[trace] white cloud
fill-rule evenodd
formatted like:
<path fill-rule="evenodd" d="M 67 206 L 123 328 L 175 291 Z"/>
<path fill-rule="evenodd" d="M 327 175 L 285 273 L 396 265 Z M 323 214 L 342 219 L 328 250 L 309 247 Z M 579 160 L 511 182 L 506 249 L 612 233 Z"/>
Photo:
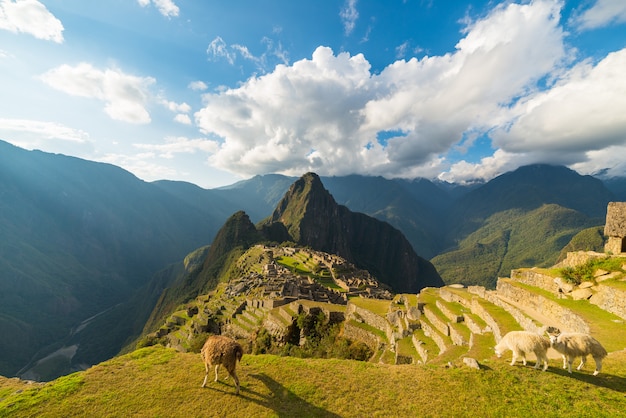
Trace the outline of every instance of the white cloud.
<path fill-rule="evenodd" d="M 340 11 L 340 17 L 342 21 L 344 26 L 344 30 L 345 34 L 349 36 L 355 28 L 357 19 L 358 19 L 359 15 L 357 8 L 356 9 L 357 0 L 346 0 L 344 6 Z"/>
<path fill-rule="evenodd" d="M 261 73 L 265 73 L 273 65 L 277 63 L 288 64 L 288 52 L 284 50 L 281 43 L 275 44 L 272 39 L 265 37 L 260 42 L 265 45 L 265 49 L 261 55 L 257 56 L 252 53 L 246 45 L 234 44 L 228 45 L 221 37 L 217 36 L 207 47 L 207 54 L 210 61 L 217 61 L 224 58 L 230 65 L 234 65 L 239 56 L 246 61 L 253 63 Z"/>
<path fill-rule="evenodd" d="M 149 97 L 149 86 L 155 83 L 155 79 L 148 77 L 140 77 L 126 74 L 117 69 L 110 69 L 100 70 L 87 63 L 81 63 L 76 66 L 62 65 L 47 72 L 41 76 L 42 80 L 51 87 L 71 95 L 98 99 L 105 102 L 105 112 L 113 119 L 138 124 L 145 124 L 151 121 L 150 116 L 145 107 Z"/>
<path fill-rule="evenodd" d="M 166 17 L 177 17 L 179 14 L 179 7 L 171 0 L 136 0 L 143 8 L 153 3 L 157 8 L 162 15 Z"/>
<path fill-rule="evenodd" d="M 250 79 L 239 87 L 204 96 L 205 107 L 195 114 L 197 124 L 206 134 L 213 134 L 223 139 L 221 147 L 211 158 L 211 162 L 221 168 L 243 175 L 272 172 L 298 175 L 309 170 L 325 175 L 354 173 L 407 176 L 411 173 L 431 171 L 442 164 L 441 156 L 463 139 L 466 132 L 487 130 L 507 114 L 509 104 L 535 91 L 537 81 L 559 67 L 566 55 L 563 46 L 563 32 L 559 25 L 560 2 L 538 0 L 530 4 L 500 6 L 482 19 L 468 23 L 466 36 L 458 42 L 456 51 L 442 56 L 396 61 L 377 75 L 370 73 L 370 63 L 360 54 L 351 57 L 347 52 L 334 55 L 330 48 L 319 47 L 310 58 L 299 61 L 290 66 L 280 65 L 271 73 Z M 379 142 L 381 131 L 397 135 Z"/>
<path fill-rule="evenodd" d="M 597 64 L 583 63 L 576 66 L 566 73 L 550 90 L 531 95 L 512 109 L 513 123 L 493 133 L 494 145 L 511 152 L 552 152 L 577 154 L 606 147 L 626 144 L 626 59 L 626 49 L 610 54 Z"/>
<path fill-rule="evenodd" d="M 173 112 L 182 113 L 187 113 L 191 111 L 191 106 L 184 102 L 182 103 L 178 103 L 164 99 L 160 99 L 160 103 L 168 109 Z"/>
<path fill-rule="evenodd" d="M 63 43 L 63 32 L 64 28 L 62 22 L 58 19 L 40 2 L 36 0 L 0 0 L 0 29 L 8 30 L 14 33 L 27 33 L 39 39 L 53 41 L 59 43 Z"/>
<path fill-rule="evenodd" d="M 228 46 L 221 37 L 218 36 L 209 44 L 206 51 L 208 56 L 210 60 L 216 60 L 222 58 L 226 59 L 231 65 L 234 64 L 235 58 L 235 53 L 230 51 Z"/>
<path fill-rule="evenodd" d="M 154 155 L 150 153 L 143 153 L 130 155 L 109 153 L 101 157 L 94 157 L 92 160 L 112 164 L 121 167 L 142 179 L 149 181 L 168 178 L 174 178 L 180 174 L 176 169 L 168 165 L 160 164 L 153 161 Z"/>
<path fill-rule="evenodd" d="M 133 144 L 136 148 L 154 153 L 160 157 L 169 159 L 173 158 L 175 154 L 192 154 L 197 152 L 212 153 L 216 152 L 220 145 L 215 141 L 202 138 L 191 139 L 184 137 L 166 137 L 166 144 Z"/>
<path fill-rule="evenodd" d="M 177 114 L 174 118 L 175 121 L 185 125 L 191 125 L 192 122 L 190 117 L 186 114 Z"/>
<path fill-rule="evenodd" d="M 22 132 L 31 133 L 45 139 L 58 139 L 66 141 L 81 143 L 87 142 L 90 139 L 88 133 L 81 130 L 71 128 L 59 123 L 33 120 L 0 118 L 0 130 Z"/>
<path fill-rule="evenodd" d="M 614 23 L 621 23 L 626 22 L 626 1 L 622 0 L 597 0 L 597 2 L 591 7 L 572 19 L 573 24 L 583 30 L 601 27 Z"/>
<path fill-rule="evenodd" d="M 202 81 L 194 81 L 189 83 L 188 88 L 195 91 L 203 91 L 208 89 L 208 88 L 207 84 Z"/>

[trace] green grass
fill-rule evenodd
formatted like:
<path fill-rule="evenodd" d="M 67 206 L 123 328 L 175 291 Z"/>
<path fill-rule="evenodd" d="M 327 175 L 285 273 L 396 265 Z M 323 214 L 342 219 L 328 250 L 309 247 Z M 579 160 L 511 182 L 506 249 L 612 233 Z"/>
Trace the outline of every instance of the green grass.
<path fill-rule="evenodd" d="M 535 416 L 550 417 L 573 416 L 614 417 L 624 416 L 624 394 L 626 390 L 626 352 L 614 353 L 605 360 L 603 372 L 595 378 L 588 369 L 570 375 L 559 367 L 561 360 L 550 360 L 550 369 L 546 372 L 534 370 L 531 365 L 510 366 L 506 359 L 487 358 L 481 362 L 482 370 L 472 370 L 457 361 L 456 367 L 377 364 L 346 360 L 305 359 L 267 355 L 245 355 L 237 369 L 241 384 L 241 394 L 236 396 L 232 381 L 222 369 L 218 383 L 210 380 L 205 389 L 200 387 L 204 374 L 204 368 L 197 354 L 180 353 L 157 346 L 105 362 L 86 371 L 72 374 L 43 385 L 28 385 L 0 378 L 0 417 L 66 417 L 70 416 L 153 417 L 396 417 L 526 417 Z"/>
<path fill-rule="evenodd" d="M 388 300 L 373 299 L 356 297 L 350 299 L 350 302 L 354 304 L 359 307 L 366 309 L 382 317 L 386 317 L 391 302 Z"/>

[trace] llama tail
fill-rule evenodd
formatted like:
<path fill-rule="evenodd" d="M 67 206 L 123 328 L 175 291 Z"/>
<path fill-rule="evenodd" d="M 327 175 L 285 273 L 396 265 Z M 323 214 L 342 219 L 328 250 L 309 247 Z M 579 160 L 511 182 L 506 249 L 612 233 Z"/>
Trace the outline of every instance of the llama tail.
<path fill-rule="evenodd" d="M 236 357 L 238 361 L 241 361 L 241 359 L 243 355 L 243 350 L 241 346 L 237 346 L 235 349 L 235 351 Z"/>

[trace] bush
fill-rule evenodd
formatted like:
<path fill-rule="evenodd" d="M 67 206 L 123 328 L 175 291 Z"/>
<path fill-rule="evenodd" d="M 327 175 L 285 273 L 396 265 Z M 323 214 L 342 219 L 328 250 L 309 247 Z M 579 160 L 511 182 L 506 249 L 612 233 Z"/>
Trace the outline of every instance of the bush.
<path fill-rule="evenodd" d="M 617 258 L 604 258 L 602 259 L 593 259 L 588 261 L 584 264 L 573 267 L 567 267 L 560 269 L 559 273 L 563 279 L 567 282 L 577 285 L 585 281 L 594 281 L 594 274 L 599 268 L 608 271 L 625 271 L 622 269 L 623 259 Z"/>

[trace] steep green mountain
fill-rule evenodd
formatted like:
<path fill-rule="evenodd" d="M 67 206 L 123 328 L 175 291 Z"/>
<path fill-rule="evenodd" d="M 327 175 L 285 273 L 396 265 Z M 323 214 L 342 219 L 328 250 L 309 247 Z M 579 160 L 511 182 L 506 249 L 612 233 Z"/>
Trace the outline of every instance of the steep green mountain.
<path fill-rule="evenodd" d="M 513 268 L 537 266 L 546 267 L 554 264 L 558 261 L 560 252 L 577 232 L 598 223 L 582 213 L 553 204 L 546 204 L 536 209 L 528 211 L 517 209 L 506 210 L 493 214 L 483 222 L 481 227 L 461 241 L 457 250 L 447 252 L 433 258 L 433 263 L 447 284 L 458 283 L 478 285 L 493 288 L 498 277 L 506 277 Z"/>
<path fill-rule="evenodd" d="M 605 241 L 604 232 L 604 225 L 584 229 L 582 230 L 572 237 L 570 241 L 561 251 L 558 257 L 557 262 L 564 260 L 567 256 L 567 252 L 584 251 L 604 252 Z"/>
<path fill-rule="evenodd" d="M 583 176 L 565 167 L 538 164 L 522 167 L 512 172 L 504 174 L 466 193 L 455 202 L 447 216 L 447 241 L 451 247 L 431 260 L 447 283 L 481 284 L 493 288 L 498 276 L 506 275 L 513 266 L 545 266 L 553 264 L 557 261 L 564 246 L 581 230 L 603 224 L 608 202 L 616 198 L 599 180 L 590 176 Z"/>
<path fill-rule="evenodd" d="M 161 324 L 166 316 L 170 314 L 180 305 L 214 289 L 219 282 L 228 279 L 228 273 L 234 263 L 245 250 L 258 243 L 290 241 L 302 246 L 340 256 L 371 273 L 398 292 L 409 291 L 417 292 L 426 286 L 442 286 L 443 282 L 431 263 L 416 254 L 402 233 L 388 224 L 365 215 L 349 211 L 346 207 L 337 205 L 316 174 L 308 173 L 293 183 L 278 204 L 272 215 L 255 226 L 245 212 L 240 211 L 231 216 L 218 232 L 209 249 L 202 266 L 177 275 L 170 287 L 163 292 L 145 327 L 144 332 L 152 331 Z"/>
<path fill-rule="evenodd" d="M 448 193 L 426 179 L 416 179 L 411 181 L 398 179 L 390 180 L 379 177 L 371 177 L 352 175 L 341 177 L 321 177 L 324 184 L 337 202 L 356 212 L 361 212 L 390 224 L 402 231 L 417 253 L 426 258 L 431 258 L 445 248 L 441 237 L 440 230 L 444 215 L 453 202 Z"/>
<path fill-rule="evenodd" d="M 607 204 L 616 197 L 597 179 L 590 176 L 583 176 L 565 167 L 539 164 L 522 167 L 514 171 L 503 174 L 464 195 L 456 201 L 448 215 L 448 237 L 450 241 L 460 241 L 481 227 L 484 221 L 494 214 L 513 209 L 518 209 L 526 212 L 536 209 L 545 204 L 554 204 L 580 212 L 591 218 L 600 220 L 596 224 L 603 223 Z"/>
<path fill-rule="evenodd" d="M 282 224 L 294 242 L 321 251 L 338 255 L 369 271 L 382 282 L 391 286 L 396 292 L 416 292 L 427 286 L 439 286 L 443 284 L 440 277 L 430 263 L 417 255 L 402 233 L 388 224 L 360 213 L 353 212 L 344 206 L 337 204 L 332 196 L 324 187 L 319 177 L 313 173 L 307 173 L 294 183 L 279 203 L 271 216 L 259 224 L 265 227 L 277 223 Z"/>
<path fill-rule="evenodd" d="M 178 270 L 173 271 L 174 275 L 170 286 L 163 291 L 144 328 L 147 330 L 151 330 L 160 325 L 164 317 L 169 314 L 179 305 L 202 294 L 205 294 L 214 289 L 230 265 L 231 261 L 236 260 L 238 256 L 251 246 L 262 241 L 262 236 L 244 212 L 240 211 L 230 217 L 218 232 L 207 252 L 199 254 L 202 260 L 187 267 L 182 271 Z"/>
<path fill-rule="evenodd" d="M 90 325 L 80 323 L 126 301 L 161 268 L 180 259 L 192 250 L 206 244 L 217 229 L 212 223 L 209 206 L 201 210 L 154 185 L 143 181 L 115 166 L 36 151 L 27 151 L 0 141 L 0 336 L 0 374 L 12 376 L 28 363 L 38 351 L 40 357 L 62 347 L 72 332 L 72 345 L 78 344 L 77 358 L 81 357 L 86 346 L 81 343 L 80 336 Z M 103 334 L 104 346 L 109 348 L 105 356 L 95 355 L 89 362 L 100 361 L 114 353 L 128 337 L 127 333 L 107 341 L 107 334 Z"/>

